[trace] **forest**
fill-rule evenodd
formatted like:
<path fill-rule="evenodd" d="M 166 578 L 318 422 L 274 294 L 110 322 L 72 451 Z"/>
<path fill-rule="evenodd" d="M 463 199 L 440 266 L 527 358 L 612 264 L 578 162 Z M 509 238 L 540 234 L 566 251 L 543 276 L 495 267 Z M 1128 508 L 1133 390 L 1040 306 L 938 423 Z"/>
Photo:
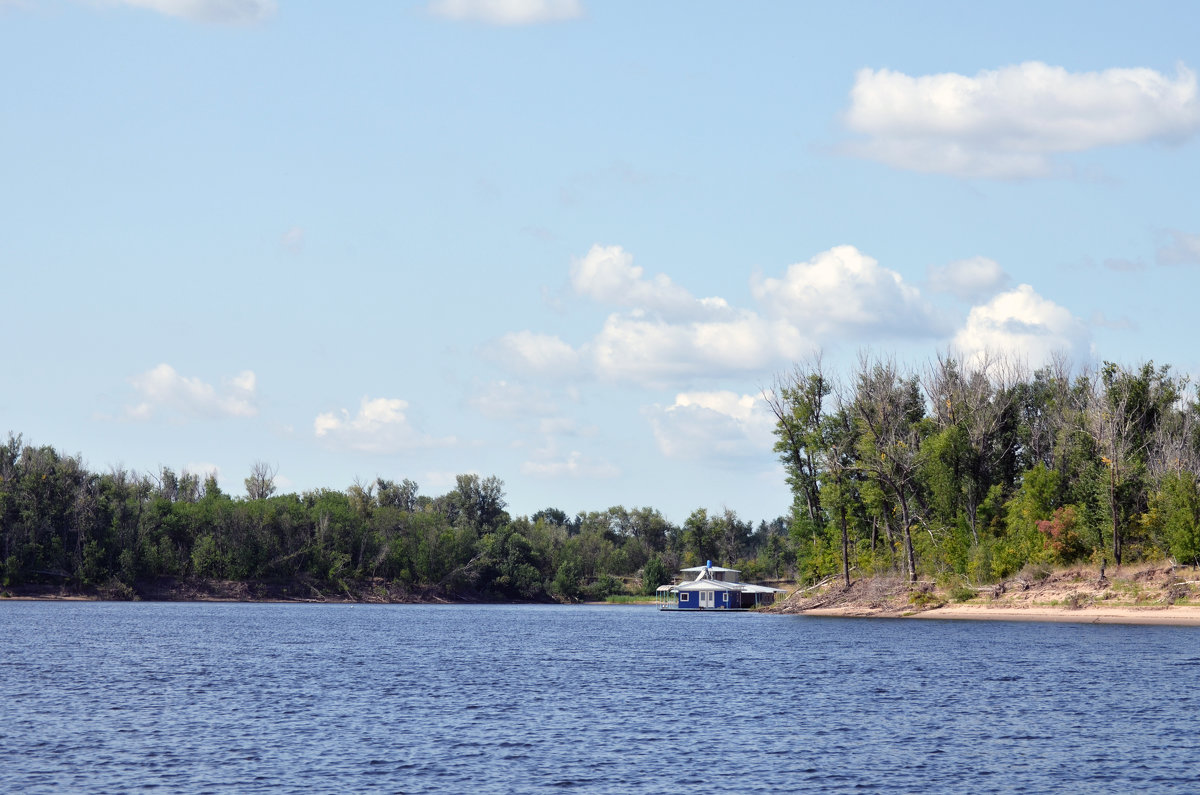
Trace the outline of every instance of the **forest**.
<path fill-rule="evenodd" d="M 182 472 L 89 471 L 81 456 L 27 443 L 12 431 L 0 448 L 0 586 L 10 589 L 39 584 L 133 599 L 143 584 L 165 578 L 301 583 L 318 592 L 361 593 L 380 584 L 414 597 L 565 602 L 653 592 L 680 568 L 710 560 L 742 569 L 744 579 L 809 583 L 823 578 L 887 576 L 985 584 L 1011 576 L 1027 565 L 1110 564 L 1169 558 L 1182 565 L 1200 564 L 1200 408 L 1187 379 L 1149 361 L 1130 368 L 1110 363 L 1076 372 L 1063 359 L 1031 372 L 1001 356 L 968 361 L 946 354 L 918 368 L 903 368 L 894 359 L 861 354 L 856 366 L 843 374 L 826 371 L 819 358 L 780 374 L 762 396 L 775 416 L 775 447 L 793 497 L 785 515 L 753 524 L 727 509 L 714 513 L 699 507 L 677 526 L 652 507 L 569 513 L 551 506 L 530 516 L 509 516 L 502 479 L 464 473 L 450 492 L 430 498 L 412 480 L 356 482 L 347 488 L 277 494 L 274 467 L 258 461 L 245 479 L 245 496 L 225 494 L 214 477 Z"/>
<path fill-rule="evenodd" d="M 1146 362 L 1130 368 L 1109 362 L 1077 372 L 1061 357 L 1030 373 L 1016 360 L 988 355 L 969 361 L 943 354 L 919 369 L 903 369 L 894 359 L 860 354 L 856 368 L 843 375 L 827 373 L 818 359 L 781 374 L 765 395 L 776 418 L 776 445 L 794 497 L 789 532 L 801 581 L 840 571 L 848 584 L 853 572 L 984 583 L 1000 581 L 1030 565 L 1061 566 L 1083 561 L 1099 566 L 1168 559 L 1191 566 L 1200 562 L 1200 426 L 1196 391 L 1169 367 Z"/>
<path fill-rule="evenodd" d="M 508 513 L 501 479 L 460 474 L 452 491 L 437 497 L 422 495 L 413 480 L 358 482 L 344 490 L 322 489 L 296 494 L 275 494 L 274 468 L 258 461 L 245 481 L 246 496 L 224 494 L 215 479 L 164 468 L 149 475 L 118 469 L 101 473 L 89 471 L 79 456 L 65 456 L 49 446 L 26 445 L 12 432 L 0 449 L 1 586 L 51 584 L 118 597 L 134 597 L 144 583 L 168 577 L 307 584 L 317 593 L 369 594 L 372 583 L 384 583 L 420 598 L 460 598 L 528 601 L 602 599 L 614 594 L 651 593 L 683 563 L 751 558 L 760 547 L 777 551 L 777 573 L 787 569 L 784 519 L 754 528 L 730 510 L 714 516 L 699 508 L 677 527 L 653 508 L 617 508 L 571 515 L 554 507 L 514 519 Z"/>

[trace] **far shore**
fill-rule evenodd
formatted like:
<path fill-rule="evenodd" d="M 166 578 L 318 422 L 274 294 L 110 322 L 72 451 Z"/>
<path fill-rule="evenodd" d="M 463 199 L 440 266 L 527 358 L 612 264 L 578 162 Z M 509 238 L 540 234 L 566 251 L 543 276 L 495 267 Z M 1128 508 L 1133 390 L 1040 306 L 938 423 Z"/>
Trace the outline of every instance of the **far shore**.
<path fill-rule="evenodd" d="M 1200 572 L 1167 563 L 1146 563 L 1107 571 L 1085 566 L 1053 570 L 1030 567 L 1005 581 L 983 586 L 940 586 L 932 582 L 909 582 L 891 575 L 856 579 L 848 586 L 833 576 L 814 586 L 799 588 L 772 606 L 759 609 L 762 613 L 833 617 L 904 618 L 931 620 L 974 620 L 1143 625 L 1200 626 Z M 303 579 L 287 581 L 228 581 L 198 578 L 162 578 L 126 586 L 115 581 L 105 586 L 82 589 L 65 585 L 30 584 L 0 589 L 0 602 L 31 601 L 161 602 L 303 604 L 556 604 L 549 600 L 531 602 L 496 600 L 495 595 L 469 591 L 452 592 L 429 588 L 411 589 L 380 580 L 342 582 L 335 585 Z M 627 595 L 611 601 L 586 601 L 573 604 L 615 607 L 648 607 L 655 604 L 652 598 Z"/>

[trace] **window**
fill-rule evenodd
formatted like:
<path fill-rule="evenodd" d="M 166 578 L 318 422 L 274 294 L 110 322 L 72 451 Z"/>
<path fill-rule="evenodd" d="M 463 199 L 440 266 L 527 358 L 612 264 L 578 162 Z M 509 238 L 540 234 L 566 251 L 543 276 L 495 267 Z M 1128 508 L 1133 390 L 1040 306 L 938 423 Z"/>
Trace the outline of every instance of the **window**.
<path fill-rule="evenodd" d="M 680 603 L 689 601 L 689 593 L 679 593 L 679 599 Z"/>
<path fill-rule="evenodd" d="M 726 591 L 726 593 L 723 593 L 723 602 L 728 603 L 729 599 L 729 595 Z"/>

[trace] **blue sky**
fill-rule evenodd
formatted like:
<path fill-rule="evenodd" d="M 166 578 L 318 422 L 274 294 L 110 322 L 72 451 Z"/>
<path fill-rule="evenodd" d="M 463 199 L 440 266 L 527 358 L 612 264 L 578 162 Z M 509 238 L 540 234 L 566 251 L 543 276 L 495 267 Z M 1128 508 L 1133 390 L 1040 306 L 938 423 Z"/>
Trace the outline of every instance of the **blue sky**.
<path fill-rule="evenodd" d="M 503 478 L 512 513 L 652 505 L 678 523 L 697 507 L 733 509 L 752 521 L 784 514 L 790 502 L 759 392 L 794 361 L 821 351 L 827 366 L 844 369 L 867 347 L 918 367 L 943 350 L 1007 352 L 1034 368 L 1060 350 L 1077 363 L 1158 361 L 1200 375 L 1193 316 L 1200 270 L 1199 7 L 1190 3 L 831 4 L 568 0 L 458 0 L 341 4 L 279 0 L 0 0 L 0 428 L 84 457 L 92 468 L 216 470 L 225 489 L 238 494 L 254 460 L 275 464 L 285 491 L 410 477 L 430 496 L 448 491 L 457 472 Z"/>

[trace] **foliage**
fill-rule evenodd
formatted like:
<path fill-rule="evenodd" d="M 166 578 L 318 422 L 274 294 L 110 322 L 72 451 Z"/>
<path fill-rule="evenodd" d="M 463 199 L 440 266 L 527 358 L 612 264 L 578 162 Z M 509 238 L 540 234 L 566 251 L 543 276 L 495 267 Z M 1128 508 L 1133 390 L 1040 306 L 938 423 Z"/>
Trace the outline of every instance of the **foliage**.
<path fill-rule="evenodd" d="M 157 472 L 90 471 L 79 457 L 27 442 L 17 433 L 0 442 L 0 586 L 53 582 L 119 594 L 145 580 L 162 577 L 343 583 L 372 579 L 426 592 L 519 600 L 600 599 L 629 590 L 650 594 L 681 568 L 710 561 L 743 570 L 746 579 L 819 580 L 878 575 L 984 583 L 1048 565 L 1084 560 L 1097 564 L 1170 557 L 1183 564 L 1200 565 L 1200 417 L 1196 391 L 1167 367 L 1149 363 L 1074 373 L 1060 360 L 1030 374 L 996 357 L 964 361 L 947 354 L 918 371 L 866 354 L 846 377 L 834 377 L 817 362 L 794 367 L 763 394 L 776 419 L 775 448 L 793 492 L 789 513 L 754 525 L 731 510 L 699 508 L 675 525 L 652 507 L 616 507 L 572 514 L 555 507 L 512 518 L 500 478 L 463 474 L 445 495 L 423 495 L 414 481 L 388 479 L 279 495 L 273 465 L 254 463 L 243 498 L 221 492 L 214 475 L 160 468 Z"/>
<path fill-rule="evenodd" d="M 1069 505 L 1055 509 L 1052 519 L 1037 521 L 1038 531 L 1044 535 L 1047 549 L 1053 554 L 1054 562 L 1061 565 L 1071 562 L 1083 555 L 1085 548 L 1082 538 L 1076 533 L 1077 517 L 1075 509 Z"/>
<path fill-rule="evenodd" d="M 222 493 L 214 477 L 163 469 L 145 476 L 119 469 L 103 473 L 89 472 L 78 457 L 23 443 L 22 436 L 10 434 L 0 447 L 0 585 L 43 582 L 72 585 L 99 593 L 129 596 L 140 582 L 162 577 L 281 581 L 300 580 L 341 589 L 351 582 L 369 580 L 430 592 L 522 601 L 600 599 L 627 592 L 625 582 L 641 583 L 635 589 L 651 594 L 684 564 L 704 556 L 728 565 L 766 555 L 774 576 L 788 575 L 793 554 L 782 533 L 783 518 L 761 523 L 758 534 L 732 510 L 696 512 L 682 529 L 651 507 L 617 507 L 574 515 L 549 507 L 529 517 L 510 517 L 500 478 L 460 475 L 449 493 L 431 497 L 420 495 L 415 481 L 380 479 L 339 490 L 324 488 L 298 494 L 276 494 L 273 466 L 255 462 L 244 498 Z"/>
<path fill-rule="evenodd" d="M 918 372 L 901 367 L 892 359 L 863 355 L 847 377 L 832 377 L 817 360 L 780 376 L 765 397 L 776 418 L 776 446 L 794 494 L 788 542 L 795 549 L 798 578 L 813 582 L 841 571 L 848 583 L 852 572 L 905 574 L 910 581 L 953 573 L 981 583 L 1012 576 L 1029 565 L 1156 559 L 1171 553 L 1179 562 L 1200 562 L 1200 412 L 1186 380 L 1151 362 L 1128 368 L 1107 361 L 1099 370 L 1074 373 L 1059 359 L 1029 375 L 1017 362 L 986 355 L 965 362 L 947 353 Z"/>
<path fill-rule="evenodd" d="M 960 585 L 952 588 L 949 592 L 949 597 L 952 601 L 960 603 L 969 601 L 977 597 L 977 592 L 969 586 L 965 585 Z"/>

